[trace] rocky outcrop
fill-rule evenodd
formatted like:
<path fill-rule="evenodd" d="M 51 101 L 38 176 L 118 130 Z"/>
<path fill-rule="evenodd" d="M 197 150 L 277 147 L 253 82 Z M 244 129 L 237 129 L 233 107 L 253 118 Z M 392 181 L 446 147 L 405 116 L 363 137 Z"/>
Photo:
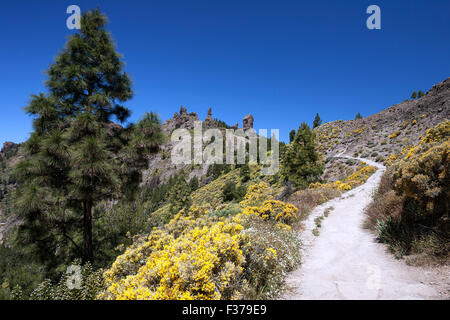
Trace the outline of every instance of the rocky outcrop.
<path fill-rule="evenodd" d="M 243 118 L 243 126 L 244 130 L 251 128 L 253 128 L 254 118 L 251 114 L 249 114 Z"/>
<path fill-rule="evenodd" d="M 166 134 L 170 134 L 173 130 L 180 128 L 188 129 L 193 129 L 194 127 L 194 123 L 195 121 L 199 121 L 197 114 L 195 112 L 187 113 L 187 109 L 182 106 L 181 105 L 179 113 L 175 112 L 173 118 L 169 119 L 163 124 L 162 129 Z"/>
<path fill-rule="evenodd" d="M 207 117 L 206 116 L 205 121 L 213 121 L 212 114 L 212 110 L 211 106 L 208 110 Z"/>
<path fill-rule="evenodd" d="M 7 141 L 8 142 L 4 142 L 3 146 L 0 152 L 3 153 L 5 153 L 10 150 L 16 146 L 18 145 L 13 142 Z"/>
<path fill-rule="evenodd" d="M 209 165 L 204 163 L 193 168 L 191 165 L 177 164 L 172 163 L 171 158 L 171 153 L 176 143 L 171 141 L 170 137 L 174 129 L 182 128 L 190 130 L 194 128 L 195 121 L 199 121 L 197 114 L 193 112 L 188 114 L 186 107 L 181 106 L 179 113 L 176 112 L 172 118 L 167 120 L 162 126 L 162 131 L 168 136 L 168 140 L 160 147 L 160 152 L 149 157 L 149 168 L 143 172 L 143 184 L 154 186 L 165 182 L 173 175 L 182 170 L 188 171 L 188 181 L 195 176 L 199 179 L 202 185 L 209 181 L 201 179 L 205 177 Z M 218 123 L 213 119 L 211 106 L 208 110 L 206 118 L 202 123 L 203 130 L 218 127 Z M 244 119 L 244 129 L 252 128 L 254 120 L 253 116 L 249 114 Z M 236 123 L 231 129 L 238 129 L 238 123 Z M 218 129 L 225 131 L 223 126 Z"/>
<path fill-rule="evenodd" d="M 217 127 L 216 121 L 212 118 L 212 110 L 211 106 L 208 110 L 207 117 L 206 117 L 204 122 L 203 123 L 203 128 L 213 128 Z"/>

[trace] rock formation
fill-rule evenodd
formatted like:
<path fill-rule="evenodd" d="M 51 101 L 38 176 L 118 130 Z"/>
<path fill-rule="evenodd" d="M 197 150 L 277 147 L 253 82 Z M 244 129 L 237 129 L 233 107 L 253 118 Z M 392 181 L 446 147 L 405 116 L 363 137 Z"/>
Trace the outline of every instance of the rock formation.
<path fill-rule="evenodd" d="M 253 128 L 254 117 L 250 114 L 249 114 L 243 118 L 243 126 L 244 130 L 251 128 Z"/>
<path fill-rule="evenodd" d="M 3 153 L 5 153 L 16 145 L 15 143 L 8 141 L 6 142 L 4 142 L 3 147 L 0 152 Z"/>
<path fill-rule="evenodd" d="M 194 125 L 194 122 L 199 120 L 197 115 L 195 112 L 187 113 L 187 109 L 182 106 L 180 108 L 179 115 L 176 111 L 173 117 L 174 118 L 169 119 L 163 124 L 162 129 L 165 133 L 169 134 L 174 130 L 179 128 L 192 129 L 193 129 Z"/>
<path fill-rule="evenodd" d="M 213 121 L 212 114 L 212 109 L 211 106 L 208 110 L 207 117 L 206 116 L 205 121 L 208 120 Z"/>

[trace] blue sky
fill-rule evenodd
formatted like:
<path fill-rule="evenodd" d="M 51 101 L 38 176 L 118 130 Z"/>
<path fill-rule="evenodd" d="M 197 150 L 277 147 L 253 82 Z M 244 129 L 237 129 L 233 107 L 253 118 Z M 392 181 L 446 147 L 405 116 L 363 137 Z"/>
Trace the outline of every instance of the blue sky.
<path fill-rule="evenodd" d="M 432 85 L 450 77 L 450 1 L 386 1 L 326 0 L 304 1 L 233 1 L 195 1 L 122 1 L 114 0 L 96 1 L 62 0 L 24 1 L 1 2 L 0 36 L 3 44 L 0 53 L 2 76 L 0 80 L 0 143 L 7 141 L 24 142 L 31 131 L 31 118 L 23 112 L 31 94 L 44 92 L 45 71 L 72 32 L 66 28 L 66 7 L 75 3 L 84 11 L 98 6 L 110 19 L 109 28 L 117 44 L 117 50 L 124 55 L 126 71 L 133 77 L 135 97 L 126 103 L 133 113 L 131 120 L 135 121 L 147 111 L 156 111 L 164 121 L 183 105 L 204 119 L 210 105 L 213 109 L 213 116 L 233 125 L 250 112 L 255 116 L 255 128 L 279 128 L 282 140 L 287 140 L 289 131 L 305 121 L 311 124 L 317 111 L 324 121 L 353 119 L 358 111 L 364 116 L 375 113 L 409 97 L 412 91 L 420 89 L 427 91 Z M 366 7 L 376 3 L 381 9 L 381 30 L 367 30 L 366 25 Z"/>

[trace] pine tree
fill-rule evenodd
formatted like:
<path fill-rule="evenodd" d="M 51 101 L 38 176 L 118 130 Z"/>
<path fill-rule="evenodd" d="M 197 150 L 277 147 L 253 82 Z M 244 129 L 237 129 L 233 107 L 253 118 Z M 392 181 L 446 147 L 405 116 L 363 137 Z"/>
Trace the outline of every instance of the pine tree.
<path fill-rule="evenodd" d="M 81 32 L 69 38 L 65 47 L 48 70 L 47 86 L 49 94 L 33 95 L 26 112 L 34 117 L 33 123 L 34 131 L 25 145 L 25 160 L 18 164 L 16 171 L 19 185 L 16 196 L 16 206 L 24 221 L 21 227 L 23 243 L 33 245 L 41 259 L 55 265 L 55 248 L 67 262 L 80 255 L 84 262 L 93 261 L 92 216 L 94 207 L 102 201 L 128 196 L 136 189 L 140 179 L 140 171 L 146 164 L 145 155 L 158 149 L 163 137 L 157 115 L 147 114 L 138 124 L 123 128 L 111 122 L 111 117 L 123 122 L 131 115 L 129 110 L 120 104 L 132 97 L 131 81 L 126 73 L 122 72 L 123 64 L 105 27 L 106 17 L 96 9 L 83 14 L 81 21 Z M 83 245 L 77 244 L 78 234 L 81 229 Z"/>
<path fill-rule="evenodd" d="M 296 132 L 294 129 L 290 131 L 289 136 L 290 143 L 294 140 L 296 133 Z"/>
<path fill-rule="evenodd" d="M 294 183 L 297 188 L 305 188 L 312 182 L 316 181 L 323 172 L 324 168 L 317 150 L 314 132 L 311 129 L 306 123 L 302 123 L 299 128 L 293 142 L 287 146 L 283 158 L 281 173 L 285 181 L 290 181 Z"/>
<path fill-rule="evenodd" d="M 358 112 L 355 117 L 355 120 L 362 119 L 363 118 L 361 114 L 359 113 L 361 112 Z"/>
<path fill-rule="evenodd" d="M 418 93 L 417 97 L 418 95 L 418 99 L 419 98 L 425 95 L 423 91 L 421 90 L 419 90 Z"/>
<path fill-rule="evenodd" d="M 411 96 L 412 99 L 416 99 L 417 95 L 416 91 L 414 91 Z"/>
<path fill-rule="evenodd" d="M 321 125 L 322 124 L 322 120 L 317 112 L 314 120 L 313 123 L 313 129 Z"/>

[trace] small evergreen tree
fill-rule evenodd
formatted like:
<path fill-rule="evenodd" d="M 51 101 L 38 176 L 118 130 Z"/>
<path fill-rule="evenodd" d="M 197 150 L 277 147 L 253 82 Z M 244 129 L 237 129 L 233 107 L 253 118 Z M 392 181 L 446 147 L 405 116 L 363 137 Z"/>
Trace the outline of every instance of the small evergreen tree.
<path fill-rule="evenodd" d="M 361 112 L 358 112 L 355 117 L 355 120 L 362 119 L 363 118 L 361 114 L 359 113 Z"/>
<path fill-rule="evenodd" d="M 294 139 L 296 134 L 296 132 L 294 129 L 290 131 L 289 136 L 289 140 L 290 144 Z"/>
<path fill-rule="evenodd" d="M 283 158 L 281 173 L 285 181 L 290 181 L 294 183 L 297 188 L 305 188 L 312 182 L 317 181 L 317 180 L 323 172 L 324 168 L 318 153 L 314 133 L 306 123 L 302 123 L 299 128 L 293 142 L 286 147 Z"/>
<path fill-rule="evenodd" d="M 423 91 L 421 90 L 419 90 L 418 93 L 417 97 L 418 95 L 418 99 L 419 98 L 425 95 Z"/>
<path fill-rule="evenodd" d="M 416 99 L 417 95 L 416 91 L 414 91 L 411 96 L 412 99 Z"/>
<path fill-rule="evenodd" d="M 322 124 L 322 120 L 317 112 L 314 120 L 313 123 L 313 129 L 321 125 Z"/>
<path fill-rule="evenodd" d="M 236 188 L 235 183 L 232 181 L 228 181 L 224 186 L 222 192 L 222 198 L 224 202 L 232 201 L 233 200 L 235 196 Z"/>
<path fill-rule="evenodd" d="M 250 180 L 250 169 L 248 163 L 244 163 L 240 168 L 240 177 L 242 182 L 244 183 Z"/>
<path fill-rule="evenodd" d="M 236 183 L 232 181 L 228 181 L 224 186 L 222 190 L 222 198 L 224 202 L 227 202 L 235 200 L 239 201 L 245 196 L 247 189 L 242 185 L 238 187 L 236 187 Z"/>

